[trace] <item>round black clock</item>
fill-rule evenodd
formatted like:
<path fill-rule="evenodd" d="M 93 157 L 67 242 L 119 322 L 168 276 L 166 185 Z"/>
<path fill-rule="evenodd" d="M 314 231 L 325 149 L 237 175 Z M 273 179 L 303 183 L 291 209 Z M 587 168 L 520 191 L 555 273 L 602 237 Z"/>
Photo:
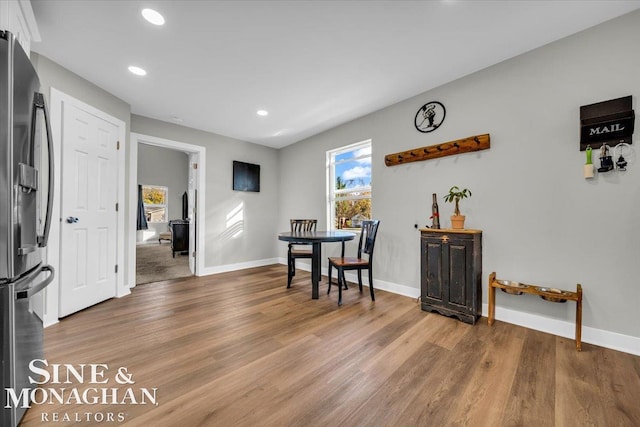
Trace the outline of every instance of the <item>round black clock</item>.
<path fill-rule="evenodd" d="M 414 124 L 417 130 L 424 133 L 428 133 L 437 129 L 444 121 L 446 114 L 446 110 L 443 104 L 437 101 L 433 101 L 425 104 L 417 111 Z"/>

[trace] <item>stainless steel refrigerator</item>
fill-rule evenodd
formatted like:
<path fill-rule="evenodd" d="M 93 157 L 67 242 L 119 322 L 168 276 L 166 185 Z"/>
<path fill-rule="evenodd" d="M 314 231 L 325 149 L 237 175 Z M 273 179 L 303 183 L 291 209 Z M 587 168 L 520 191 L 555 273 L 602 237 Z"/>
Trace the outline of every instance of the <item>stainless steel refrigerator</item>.
<path fill-rule="evenodd" d="M 0 329 L 2 344 L 0 378 L 3 388 L 3 405 L 0 426 L 13 427 L 19 423 L 26 409 L 10 400 L 6 389 L 14 389 L 19 396 L 23 388 L 30 388 L 28 364 L 32 359 L 43 358 L 43 324 L 41 319 L 34 311 L 34 297 L 52 281 L 55 272 L 50 266 L 43 263 L 43 250 L 46 246 L 51 220 L 53 189 L 53 158 L 51 134 L 44 98 L 40 90 L 39 79 L 28 57 L 12 34 L 7 31 L 0 31 L 0 311 Z"/>

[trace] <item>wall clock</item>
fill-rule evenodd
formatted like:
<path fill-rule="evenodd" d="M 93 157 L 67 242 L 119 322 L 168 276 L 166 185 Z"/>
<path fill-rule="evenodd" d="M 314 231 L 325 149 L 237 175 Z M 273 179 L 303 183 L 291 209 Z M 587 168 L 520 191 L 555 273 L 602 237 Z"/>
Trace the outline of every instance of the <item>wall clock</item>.
<path fill-rule="evenodd" d="M 417 130 L 424 133 L 428 133 L 437 129 L 444 121 L 446 114 L 446 110 L 443 104 L 437 101 L 433 101 L 425 104 L 417 111 L 414 124 Z"/>

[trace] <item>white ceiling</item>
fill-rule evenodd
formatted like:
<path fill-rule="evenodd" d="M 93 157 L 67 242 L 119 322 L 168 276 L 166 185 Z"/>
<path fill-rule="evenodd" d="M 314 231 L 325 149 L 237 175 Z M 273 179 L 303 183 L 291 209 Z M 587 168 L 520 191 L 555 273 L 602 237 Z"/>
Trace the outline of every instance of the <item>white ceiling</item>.
<path fill-rule="evenodd" d="M 640 0 L 534 1 L 483 1 L 479 0 L 407 1 L 169 1 L 31 0 L 43 42 L 33 43 L 31 48 L 130 104 L 133 113 L 175 123 L 174 117 L 182 118 L 182 125 L 276 148 L 282 147 L 403 100 L 486 67 L 633 10 L 640 8 Z M 149 6 L 163 13 L 167 23 L 158 28 L 144 21 L 139 12 Z M 128 65 L 137 65 L 149 71 L 146 77 L 136 77 L 127 71 Z M 255 115 L 260 108 L 270 111 L 266 118 Z"/>

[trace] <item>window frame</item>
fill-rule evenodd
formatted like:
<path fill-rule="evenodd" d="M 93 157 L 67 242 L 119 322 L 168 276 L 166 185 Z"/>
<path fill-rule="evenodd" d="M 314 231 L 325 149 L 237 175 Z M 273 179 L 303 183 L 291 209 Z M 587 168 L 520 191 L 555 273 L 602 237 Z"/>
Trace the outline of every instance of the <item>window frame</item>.
<path fill-rule="evenodd" d="M 368 158 L 372 160 L 373 154 L 371 138 L 361 141 L 326 151 L 326 166 L 327 184 L 326 188 L 327 222 L 327 230 L 336 230 L 335 205 L 336 201 L 360 200 L 367 199 L 372 200 L 372 178 L 368 185 L 338 190 L 335 189 L 336 175 L 336 166 L 342 163 L 352 162 Z M 354 157 L 336 162 L 335 158 L 342 154 L 359 150 L 364 148 L 370 148 L 370 154 Z M 368 195 L 357 194 L 349 195 L 348 194 L 358 192 L 362 193 L 366 192 Z M 337 198 L 341 193 L 346 196 Z M 372 161 L 369 161 L 369 167 L 372 167 Z"/>
<path fill-rule="evenodd" d="M 152 221 L 149 219 L 146 221 L 151 224 L 159 224 L 168 223 L 168 202 L 169 196 L 168 194 L 169 190 L 167 186 L 157 185 L 150 185 L 142 184 L 142 190 L 144 195 L 145 188 L 158 189 L 164 192 L 165 198 L 165 204 L 152 204 L 144 203 L 144 196 L 143 199 L 143 205 L 146 217 L 147 209 L 160 208 L 164 208 L 164 221 Z"/>

